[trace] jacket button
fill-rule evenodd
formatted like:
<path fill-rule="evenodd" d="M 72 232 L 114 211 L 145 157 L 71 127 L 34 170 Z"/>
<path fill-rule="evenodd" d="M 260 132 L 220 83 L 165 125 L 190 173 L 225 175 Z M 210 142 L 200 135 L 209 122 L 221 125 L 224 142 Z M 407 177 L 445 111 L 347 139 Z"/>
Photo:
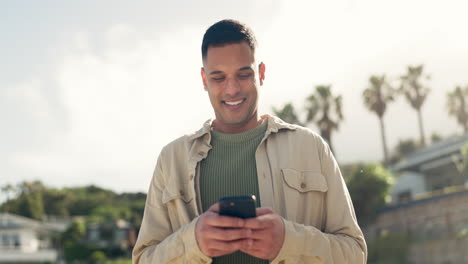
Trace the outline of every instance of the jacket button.
<path fill-rule="evenodd" d="M 194 176 L 192 175 L 194 174 L 190 175 L 190 180 L 193 180 Z"/>
<path fill-rule="evenodd" d="M 184 196 L 184 194 L 185 194 L 183 190 L 181 190 L 179 191 L 180 195 Z"/>
<path fill-rule="evenodd" d="M 300 185 L 302 189 L 306 188 L 306 183 L 301 183 L 301 185 Z"/>
<path fill-rule="evenodd" d="M 198 153 L 199 156 L 204 156 L 205 154 L 205 152 L 201 151 L 199 152 Z"/>

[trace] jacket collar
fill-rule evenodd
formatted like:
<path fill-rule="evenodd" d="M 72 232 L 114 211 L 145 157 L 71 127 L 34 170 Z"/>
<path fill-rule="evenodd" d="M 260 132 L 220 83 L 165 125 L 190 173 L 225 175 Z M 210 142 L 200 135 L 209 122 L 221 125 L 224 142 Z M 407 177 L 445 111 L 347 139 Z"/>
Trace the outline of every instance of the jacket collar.
<path fill-rule="evenodd" d="M 261 119 L 267 119 L 268 124 L 267 127 L 266 136 L 272 133 L 276 133 L 281 130 L 285 129 L 290 130 L 296 130 L 297 126 L 292 124 L 287 123 L 277 117 L 271 116 L 267 114 L 261 116 Z M 195 132 L 187 136 L 190 142 L 191 141 L 204 137 L 206 142 L 209 143 L 211 139 L 210 131 L 213 123 L 214 119 L 209 119 L 203 124 L 202 128 Z"/>

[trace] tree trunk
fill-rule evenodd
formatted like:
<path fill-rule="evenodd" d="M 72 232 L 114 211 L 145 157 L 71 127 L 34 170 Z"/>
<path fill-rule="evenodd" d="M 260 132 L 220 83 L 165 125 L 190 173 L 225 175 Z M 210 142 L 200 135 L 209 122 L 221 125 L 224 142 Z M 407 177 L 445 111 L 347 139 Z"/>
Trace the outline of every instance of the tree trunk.
<path fill-rule="evenodd" d="M 383 148 L 384 160 L 384 164 L 387 165 L 388 165 L 388 150 L 386 140 L 385 128 L 383 120 L 383 119 L 384 118 L 379 116 L 380 127 L 381 131 L 382 144 Z"/>
<path fill-rule="evenodd" d="M 331 132 L 330 130 L 322 129 L 321 128 L 320 133 L 322 137 L 328 144 L 333 154 L 335 154 L 333 150 L 332 144 L 331 141 Z"/>
<path fill-rule="evenodd" d="M 425 143 L 425 139 L 423 125 L 421 110 L 422 109 L 417 109 L 418 117 L 420 132 L 420 136 L 421 146 L 425 147 L 423 146 L 427 145 Z"/>

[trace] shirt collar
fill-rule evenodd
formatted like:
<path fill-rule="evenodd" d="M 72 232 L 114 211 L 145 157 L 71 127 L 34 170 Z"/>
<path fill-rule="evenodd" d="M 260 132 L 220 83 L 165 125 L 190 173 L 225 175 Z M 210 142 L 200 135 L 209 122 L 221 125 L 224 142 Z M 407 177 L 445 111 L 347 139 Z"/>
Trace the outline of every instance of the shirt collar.
<path fill-rule="evenodd" d="M 267 114 L 260 117 L 263 119 L 267 119 L 268 124 L 267 127 L 266 135 L 268 135 L 272 133 L 276 133 L 281 130 L 285 129 L 290 130 L 294 130 L 298 127 L 296 125 L 290 124 L 285 122 L 279 118 Z M 209 119 L 203 124 L 202 128 L 197 131 L 196 132 L 189 135 L 188 136 L 189 140 L 191 141 L 204 137 L 207 139 L 207 142 L 210 142 L 211 136 L 210 137 L 210 132 L 214 119 Z"/>

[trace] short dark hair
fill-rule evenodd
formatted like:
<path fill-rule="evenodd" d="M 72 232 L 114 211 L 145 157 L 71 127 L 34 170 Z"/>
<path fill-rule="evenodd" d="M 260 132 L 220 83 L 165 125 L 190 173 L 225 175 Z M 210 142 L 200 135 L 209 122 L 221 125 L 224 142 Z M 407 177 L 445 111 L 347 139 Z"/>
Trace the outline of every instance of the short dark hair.
<path fill-rule="evenodd" d="M 254 54 L 256 46 L 256 40 L 252 30 L 245 25 L 235 20 L 230 19 L 226 19 L 218 22 L 209 27 L 206 31 L 203 38 L 202 45 L 202 60 L 206 59 L 207 55 L 208 48 L 211 46 L 222 46 L 226 44 L 239 43 L 245 40 Z"/>

